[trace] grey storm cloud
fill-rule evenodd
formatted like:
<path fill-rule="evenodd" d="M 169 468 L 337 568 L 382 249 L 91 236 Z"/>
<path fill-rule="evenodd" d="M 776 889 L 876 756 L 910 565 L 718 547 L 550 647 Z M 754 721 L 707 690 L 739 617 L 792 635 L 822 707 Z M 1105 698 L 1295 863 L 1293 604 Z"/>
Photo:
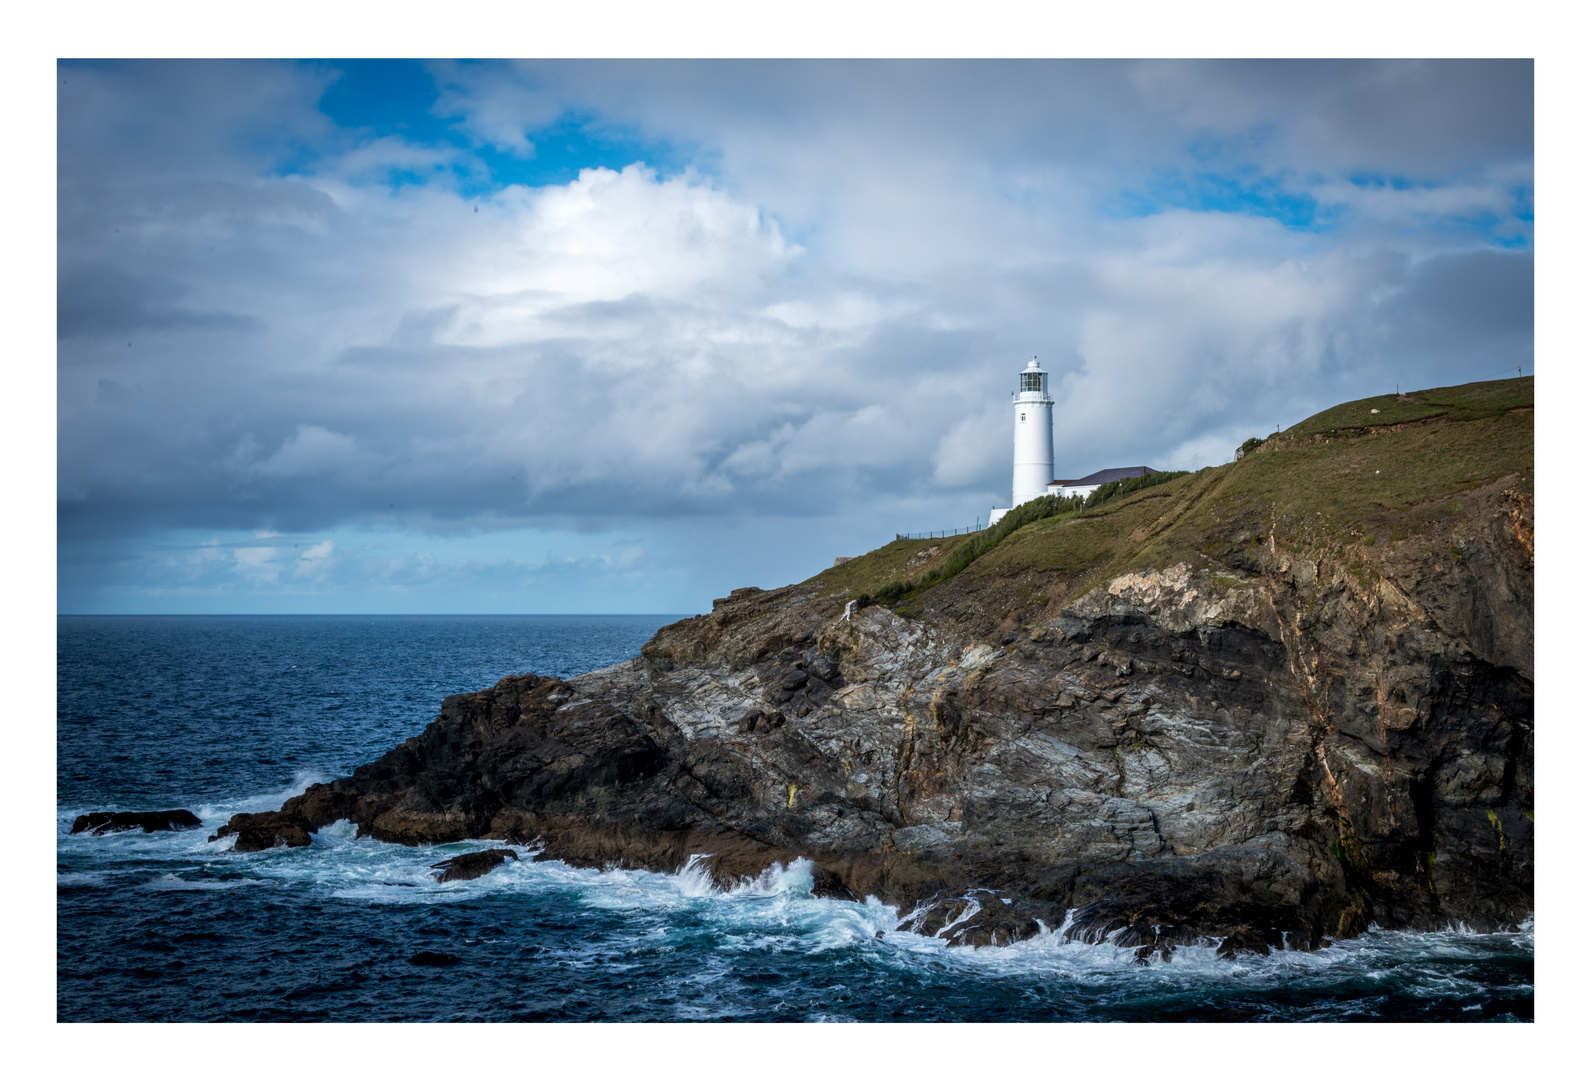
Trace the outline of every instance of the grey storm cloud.
<path fill-rule="evenodd" d="M 251 317 L 223 311 L 195 311 L 180 306 L 179 301 L 191 290 L 179 279 L 153 274 L 137 276 L 114 266 L 103 266 L 61 267 L 58 277 L 57 334 L 60 339 L 96 335 L 118 337 L 144 330 L 200 329 L 243 330 L 256 326 L 258 321 Z"/>
<path fill-rule="evenodd" d="M 1191 63 L 583 63 L 435 65 L 437 116 L 469 134 L 463 145 L 432 145 L 336 127 L 316 106 L 337 73 L 327 65 L 153 62 L 61 67 L 59 80 L 58 479 L 62 539 L 101 540 L 171 528 L 298 529 L 389 523 L 424 531 L 875 511 L 900 505 L 958 520 L 1009 495 L 1009 390 L 1020 361 L 1037 352 L 1055 374 L 1058 469 L 1133 464 L 1188 468 L 1224 460 L 1242 438 L 1388 384 L 1436 385 L 1501 374 L 1533 359 L 1533 71 L 1529 62 Z M 684 167 L 593 170 L 566 184 L 474 190 L 486 149 L 530 159 L 546 125 L 573 116 L 589 136 L 672 145 Z M 392 184 L 395 169 L 427 182 Z"/>

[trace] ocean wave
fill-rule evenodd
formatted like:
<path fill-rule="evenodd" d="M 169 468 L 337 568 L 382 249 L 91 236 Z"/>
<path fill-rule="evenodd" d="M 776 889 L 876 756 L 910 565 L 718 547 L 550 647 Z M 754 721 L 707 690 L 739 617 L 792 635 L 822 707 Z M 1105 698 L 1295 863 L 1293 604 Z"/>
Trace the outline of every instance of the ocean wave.
<path fill-rule="evenodd" d="M 266 885 L 358 904 L 426 906 L 516 894 L 568 910 L 574 922 L 601 918 L 609 936 L 600 948 L 571 943 L 560 951 L 559 962 L 580 968 L 595 963 L 617 972 L 625 965 L 595 958 L 603 949 L 693 955 L 705 988 L 720 978 L 732 984 L 738 966 L 784 956 L 850 955 L 910 982 L 947 978 L 995 985 L 1072 984 L 1080 993 L 1110 995 L 1130 992 L 1180 1002 L 1190 994 L 1319 990 L 1326 1000 L 1333 985 L 1359 986 L 1366 1010 L 1387 993 L 1431 1000 L 1468 1000 L 1482 989 L 1469 970 L 1505 954 L 1533 956 L 1534 923 L 1498 935 L 1464 927 L 1422 932 L 1375 929 L 1317 951 L 1277 950 L 1266 956 L 1217 957 L 1217 940 L 1177 947 L 1167 961 L 1138 964 L 1133 946 L 1116 944 L 1116 933 L 1096 942 L 1068 940 L 1071 917 L 1019 943 L 982 947 L 951 946 L 945 937 L 915 933 L 898 908 L 871 897 L 858 901 L 813 896 L 814 864 L 801 857 L 725 886 L 713 880 L 708 856 L 692 856 L 676 873 L 572 867 L 558 860 L 533 861 L 539 847 L 478 840 L 418 849 L 359 837 L 352 822 L 341 821 L 318 830 L 310 847 L 237 855 L 197 832 L 136 835 L 140 855 L 173 866 L 143 885 L 153 891 L 228 891 Z M 437 882 L 435 864 L 458 854 L 506 846 L 520 856 L 471 881 Z M 191 877 L 196 857 L 247 868 L 248 877 Z M 62 887 L 103 886 L 107 877 L 90 866 L 57 876 Z M 716 1000 L 704 1015 L 736 1016 L 733 995 Z"/>
<path fill-rule="evenodd" d="M 963 997 L 975 986 L 1017 1003 L 1036 993 L 1133 1013 L 1162 1008 L 1172 1015 L 1203 1015 L 1212 1002 L 1242 1001 L 1231 1018 L 1343 1019 L 1385 1017 L 1387 1000 L 1420 1001 L 1478 1018 L 1498 1015 L 1479 969 L 1505 953 L 1520 957 L 1528 976 L 1534 929 L 1488 935 L 1460 927 L 1428 932 L 1374 930 L 1315 952 L 1285 951 L 1220 959 L 1214 941 L 1178 947 L 1168 960 L 1139 965 L 1132 946 L 1066 939 L 1071 918 L 1026 940 L 1004 946 L 966 947 L 913 931 L 900 909 L 871 897 L 858 901 L 813 896 L 814 865 L 801 858 L 724 886 L 712 880 L 706 857 L 693 857 L 675 873 L 572 867 L 558 860 L 534 862 L 535 846 L 512 846 L 519 857 L 471 881 L 437 882 L 435 864 L 458 854 L 508 845 L 478 840 L 418 849 L 362 838 L 346 820 L 320 829 L 310 846 L 240 855 L 208 845 L 192 833 L 147 835 L 140 858 L 165 871 L 138 884 L 146 891 L 226 894 L 250 910 L 266 899 L 249 900 L 256 886 L 270 886 L 273 903 L 289 897 L 377 909 L 450 907 L 469 900 L 470 916 L 424 915 L 425 926 L 441 918 L 486 928 L 477 941 L 458 939 L 455 948 L 480 949 L 495 941 L 535 941 L 539 962 L 596 981 L 668 971 L 678 991 L 669 1016 L 684 1020 L 767 1016 L 767 1004 L 748 996 L 748 979 L 796 979 L 812 963 L 849 976 L 854 994 L 879 980 L 912 1003 L 936 985 Z M 522 938 L 511 929 L 518 911 L 539 912 L 558 932 Z M 107 884 L 106 874 L 91 863 L 57 878 L 67 889 Z M 847 1019 L 815 998 L 804 1019 Z M 1514 985 L 1528 1003 L 1529 983 Z"/>
<path fill-rule="evenodd" d="M 216 880 L 212 879 L 194 880 L 181 878 L 173 873 L 166 873 L 146 883 L 145 888 L 157 891 L 222 891 L 255 886 L 272 885 L 271 881 L 259 878 L 243 878 L 228 880 Z"/>
<path fill-rule="evenodd" d="M 194 812 L 207 821 L 218 817 L 223 822 L 234 814 L 268 812 L 278 810 L 285 801 L 302 793 L 313 784 L 330 782 L 334 777 L 319 769 L 296 770 L 291 781 L 282 788 L 237 799 L 208 804 L 196 808 Z"/>

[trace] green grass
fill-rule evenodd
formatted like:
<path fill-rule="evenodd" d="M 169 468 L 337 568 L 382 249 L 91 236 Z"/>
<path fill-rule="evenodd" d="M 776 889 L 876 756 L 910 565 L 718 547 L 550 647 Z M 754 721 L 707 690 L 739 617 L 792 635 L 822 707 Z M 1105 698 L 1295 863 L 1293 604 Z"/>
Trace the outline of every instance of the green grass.
<path fill-rule="evenodd" d="M 1510 476 L 1515 489 L 1533 492 L 1534 456 L 1533 379 L 1525 378 L 1414 392 L 1405 403 L 1373 398 L 1338 406 L 1304 420 L 1238 461 L 1185 474 L 1159 474 L 1137 490 L 1123 491 L 1078 511 L 1041 499 L 1012 511 L 996 527 L 977 534 L 935 541 L 897 541 L 817 576 L 832 592 L 882 597 L 908 613 L 922 609 L 926 597 L 955 579 L 958 588 L 972 588 L 1034 572 L 1064 579 L 1072 596 L 1121 573 L 1187 562 L 1197 566 L 1244 546 L 1270 542 L 1293 547 L 1372 545 L 1424 533 L 1465 508 L 1459 496 Z M 1394 406 L 1363 423 L 1378 400 Z M 912 559 L 934 545 L 941 549 L 933 560 Z M 1407 424 L 1441 415 L 1444 422 Z"/>
<path fill-rule="evenodd" d="M 1362 428 L 1392 425 L 1444 416 L 1456 422 L 1497 417 L 1513 409 L 1533 407 L 1534 376 L 1409 392 L 1401 402 L 1392 394 L 1342 404 L 1314 415 L 1281 433 L 1283 438 L 1295 438 Z"/>
<path fill-rule="evenodd" d="M 811 580 L 821 585 L 826 595 L 843 594 L 854 597 L 863 593 L 876 594 L 891 584 L 905 579 L 910 573 L 931 566 L 939 565 L 945 558 L 967 544 L 982 533 L 928 540 L 897 540 L 878 549 L 821 572 Z M 937 546 L 940 555 L 913 565 L 914 561 Z"/>
<path fill-rule="evenodd" d="M 977 558 L 1001 544 L 1009 535 L 1031 522 L 1061 513 L 1075 512 L 1082 500 L 1050 496 L 1029 501 L 1007 512 L 998 523 L 977 533 L 936 541 L 898 540 L 864 556 L 824 571 L 814 579 L 824 584 L 828 593 L 845 592 L 853 596 L 897 603 L 910 594 L 926 590 L 960 573 Z"/>
<path fill-rule="evenodd" d="M 1091 508 L 1118 497 L 1163 484 L 1189 474 L 1185 471 L 1153 472 L 1141 477 L 1132 477 L 1110 482 L 1102 485 L 1089 495 L 1083 504 L 1084 508 Z"/>
<path fill-rule="evenodd" d="M 1063 513 L 1075 512 L 1078 503 L 1075 499 L 1048 496 L 1028 501 L 1010 510 L 994 525 L 973 537 L 971 543 L 961 546 L 939 565 L 922 573 L 910 582 L 894 590 L 894 595 L 898 596 L 912 589 L 929 588 L 958 574 L 979 557 L 999 546 L 1006 538 L 1028 524 Z"/>
<path fill-rule="evenodd" d="M 974 577 L 984 579 L 1034 570 L 1055 573 L 1071 580 L 1120 564 L 1127 553 L 1134 553 L 1150 564 L 1156 564 L 1158 555 L 1173 563 L 1186 554 L 1177 544 L 1167 548 L 1167 525 L 1176 521 L 1228 466 L 1183 475 L 1170 481 L 1067 517 L 1038 522 L 1026 527 L 974 567 Z"/>

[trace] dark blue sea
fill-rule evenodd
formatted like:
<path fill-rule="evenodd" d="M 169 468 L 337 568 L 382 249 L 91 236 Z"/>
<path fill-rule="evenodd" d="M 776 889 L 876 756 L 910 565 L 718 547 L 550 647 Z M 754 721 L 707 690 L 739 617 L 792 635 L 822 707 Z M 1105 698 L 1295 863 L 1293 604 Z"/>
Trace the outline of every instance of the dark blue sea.
<path fill-rule="evenodd" d="M 963 949 L 893 929 L 897 913 L 881 905 L 812 898 L 808 870 L 800 861 L 724 892 L 690 868 L 677 874 L 585 870 L 526 858 L 472 882 L 435 883 L 430 865 L 453 854 L 498 845 L 465 843 L 420 850 L 358 839 L 345 823 L 319 832 L 310 847 L 239 855 L 205 837 L 235 812 L 272 809 L 310 783 L 343 775 L 422 729 L 446 696 L 528 671 L 567 676 L 629 658 L 669 616 L 461 617 L 63 617 L 58 620 L 58 1018 L 63 1021 L 594 1021 L 598 1020 L 1005 1021 L 1513 1021 L 1533 1019 L 1534 930 L 1499 934 L 1373 932 L 1321 951 L 1219 962 L 1212 948 L 1183 948 L 1171 963 L 1136 968 L 1127 948 L 1062 942 L 1050 935 L 1005 948 Z M 93 810 L 152 810 L 189 807 L 206 828 L 176 833 L 69 836 L 74 816 Z"/>

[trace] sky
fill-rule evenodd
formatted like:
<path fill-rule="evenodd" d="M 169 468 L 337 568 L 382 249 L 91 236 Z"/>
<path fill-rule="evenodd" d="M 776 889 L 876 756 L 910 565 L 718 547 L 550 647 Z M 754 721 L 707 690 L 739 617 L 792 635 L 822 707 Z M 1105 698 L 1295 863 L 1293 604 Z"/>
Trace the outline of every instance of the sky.
<path fill-rule="evenodd" d="M 1531 62 L 944 62 L 70 62 L 57 63 L 57 609 L 69 612 L 699 612 L 734 587 L 786 585 L 907 532 L 971 526 L 1011 500 L 1011 390 L 1033 355 L 1051 372 L 1058 477 L 1129 465 L 1188 470 L 1229 461 L 1236 446 L 1345 399 L 1534 372 L 1534 71 Z"/>

